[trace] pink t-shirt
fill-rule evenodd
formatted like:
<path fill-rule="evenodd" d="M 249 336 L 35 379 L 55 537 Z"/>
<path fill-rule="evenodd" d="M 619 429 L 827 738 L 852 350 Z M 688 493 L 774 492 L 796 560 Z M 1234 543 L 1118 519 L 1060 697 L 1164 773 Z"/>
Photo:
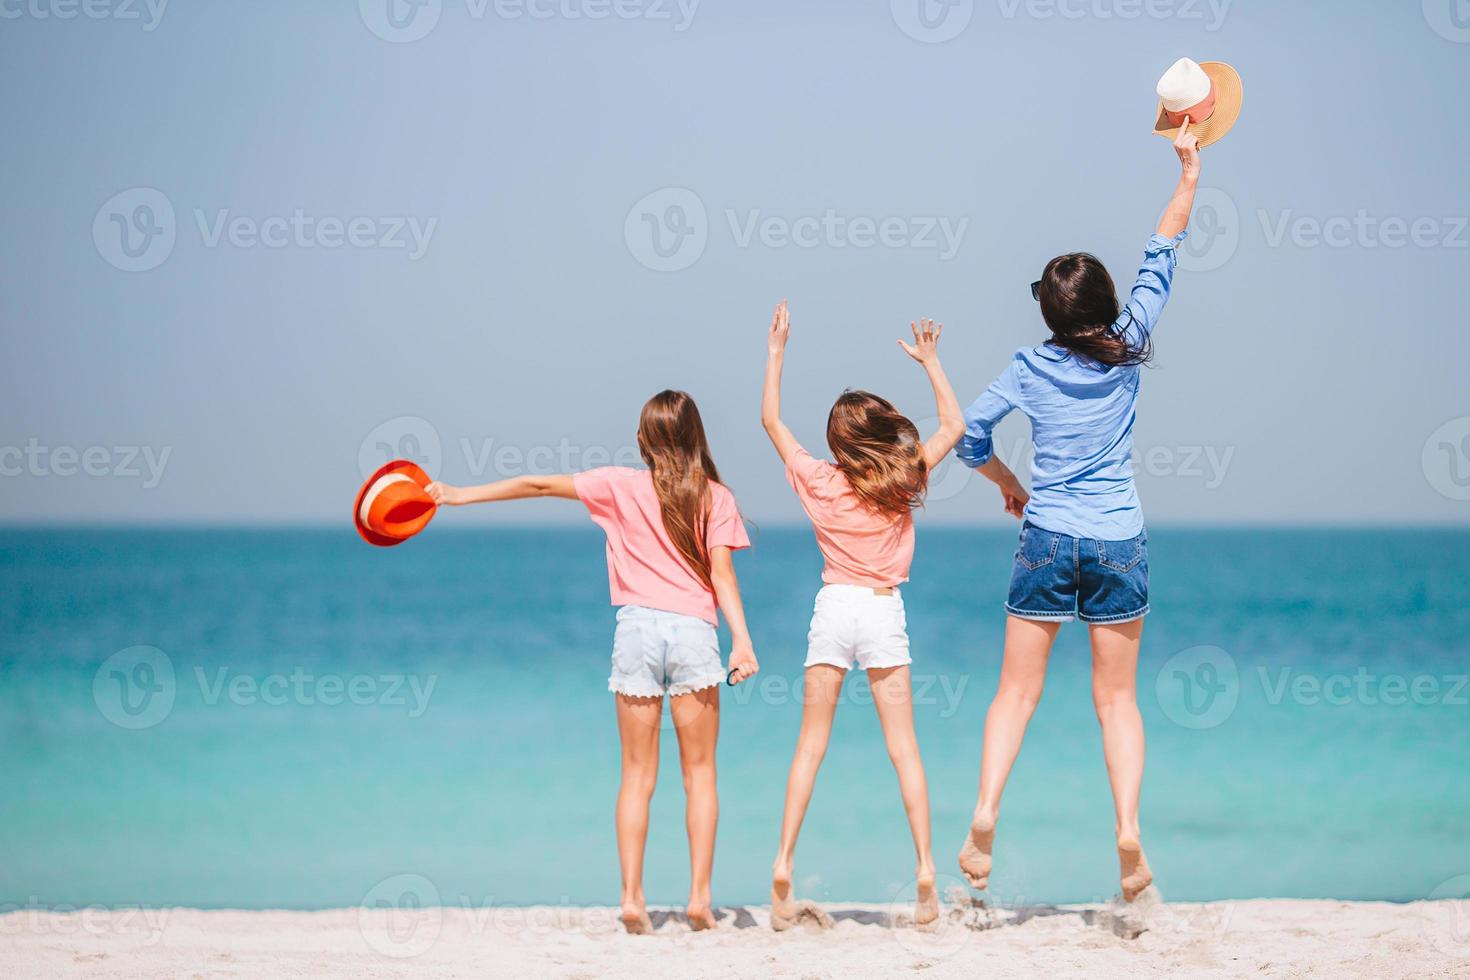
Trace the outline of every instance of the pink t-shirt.
<path fill-rule="evenodd" d="M 667 534 L 651 476 L 648 470 L 620 467 L 602 467 L 573 475 L 577 496 L 587 507 L 594 522 L 604 529 L 612 605 L 635 605 L 697 617 L 717 624 L 716 598 L 685 560 Z M 711 508 L 706 529 L 706 546 L 712 548 L 724 546 L 736 551 L 750 546 L 733 494 L 723 485 L 711 482 Z"/>
<path fill-rule="evenodd" d="M 914 549 L 914 527 L 911 513 L 897 518 L 876 513 L 865 506 L 853 491 L 846 477 L 834 463 L 814 458 L 798 446 L 787 459 L 787 475 L 813 525 L 818 544 L 825 561 L 822 579 L 827 584 L 846 584 L 877 588 L 892 587 L 908 580 Z"/>

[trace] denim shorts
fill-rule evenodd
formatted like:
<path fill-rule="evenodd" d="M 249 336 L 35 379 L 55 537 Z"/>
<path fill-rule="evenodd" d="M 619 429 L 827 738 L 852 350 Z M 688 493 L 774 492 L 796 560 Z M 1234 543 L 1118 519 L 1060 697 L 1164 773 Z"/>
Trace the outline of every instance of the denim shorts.
<path fill-rule="evenodd" d="M 723 683 L 726 679 L 715 625 L 697 617 L 638 606 L 623 606 L 618 611 L 608 687 L 610 691 L 633 697 L 660 697 L 666 693 L 672 696 L 684 695 Z"/>
<path fill-rule="evenodd" d="M 1146 531 L 1131 539 L 1112 541 L 1077 538 L 1041 529 L 1027 521 L 1023 526 L 1015 556 L 1006 609 L 1011 615 L 1030 620 L 1066 622 L 1076 618 L 1090 624 L 1119 623 L 1137 619 L 1149 612 L 1147 540 Z"/>

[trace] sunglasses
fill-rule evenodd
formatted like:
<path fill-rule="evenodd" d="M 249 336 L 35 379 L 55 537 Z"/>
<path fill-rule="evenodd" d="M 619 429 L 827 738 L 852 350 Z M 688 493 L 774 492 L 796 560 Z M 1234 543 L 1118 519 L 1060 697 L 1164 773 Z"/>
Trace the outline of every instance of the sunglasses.
<path fill-rule="evenodd" d="M 1033 299 L 1039 302 L 1040 296 L 1040 288 L 1043 282 L 1039 280 L 1032 283 L 1030 288 Z"/>

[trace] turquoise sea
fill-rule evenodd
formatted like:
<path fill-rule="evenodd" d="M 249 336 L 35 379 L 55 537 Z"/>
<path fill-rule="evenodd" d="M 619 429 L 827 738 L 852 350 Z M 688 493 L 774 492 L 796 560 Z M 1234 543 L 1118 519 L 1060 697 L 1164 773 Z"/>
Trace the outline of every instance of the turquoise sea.
<path fill-rule="evenodd" d="M 606 671 L 612 626 L 600 537 L 595 529 L 460 530 L 435 527 L 405 546 L 379 552 L 344 530 L 10 530 L 0 545 L 0 903 L 320 908 L 361 904 L 383 881 L 417 881 L 444 904 L 613 903 L 618 892 L 612 814 L 619 759 Z M 1166 899 L 1199 900 L 1268 896 L 1411 900 L 1470 870 L 1470 531 L 1193 530 L 1158 527 L 1150 535 L 1154 611 L 1145 631 L 1139 693 L 1150 745 L 1143 809 L 1144 838 Z M 951 872 L 975 793 L 983 716 L 997 676 L 1013 532 L 921 528 L 914 582 L 905 589 L 915 661 L 919 733 L 931 784 L 937 862 Z M 820 558 L 806 528 L 765 528 L 737 563 L 763 671 L 755 684 L 724 691 L 716 902 L 763 902 L 800 706 L 790 682 L 798 678 Z M 1090 698 L 1085 630 L 1066 626 L 1003 810 L 993 892 L 1003 900 L 1038 902 L 1106 899 L 1117 889 L 1111 806 Z M 870 704 L 851 680 L 797 858 L 800 891 L 819 900 L 884 902 L 902 895 L 914 861 L 899 797 Z M 682 903 L 688 875 L 676 754 L 669 729 L 650 839 L 646 889 L 653 904 Z"/>

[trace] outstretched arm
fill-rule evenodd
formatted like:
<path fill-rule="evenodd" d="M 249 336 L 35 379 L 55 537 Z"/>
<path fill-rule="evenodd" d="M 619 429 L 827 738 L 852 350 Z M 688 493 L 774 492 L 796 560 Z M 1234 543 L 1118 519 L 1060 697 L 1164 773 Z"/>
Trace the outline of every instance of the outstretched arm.
<path fill-rule="evenodd" d="M 1200 170 L 1200 162 L 1197 137 L 1189 132 L 1190 120 L 1187 116 L 1173 145 L 1181 163 L 1182 171 L 1177 185 L 1160 221 L 1157 233 L 1166 238 L 1172 239 L 1184 231 L 1189 222 L 1196 192 Z"/>
<path fill-rule="evenodd" d="M 898 341 L 900 347 L 925 369 L 934 391 L 939 419 L 939 429 L 924 443 L 925 462 L 931 470 L 938 465 L 955 445 L 964 431 L 964 422 L 960 406 L 939 360 L 937 344 L 942 331 L 942 324 L 936 325 L 932 319 L 921 319 L 918 324 L 910 322 L 915 344 L 911 346 L 902 340 Z"/>
<path fill-rule="evenodd" d="M 800 447 L 794 436 L 781 419 L 780 406 L 780 393 L 784 353 L 790 330 L 788 305 L 783 299 L 776 307 L 768 337 L 768 360 L 765 375 L 762 404 L 762 423 L 783 462 Z"/>
<path fill-rule="evenodd" d="M 436 504 L 453 506 L 477 503 L 503 501 L 539 497 L 578 498 L 573 479 L 570 475 L 527 475 L 482 485 L 469 487 L 459 487 L 436 481 L 426 486 L 426 491 Z"/>
<path fill-rule="evenodd" d="M 737 684 L 755 675 L 759 668 L 744 616 L 743 607 L 733 563 L 731 548 L 723 546 L 710 548 L 711 577 L 717 603 L 731 632 L 732 646 L 728 668 L 732 672 L 731 683 Z"/>

